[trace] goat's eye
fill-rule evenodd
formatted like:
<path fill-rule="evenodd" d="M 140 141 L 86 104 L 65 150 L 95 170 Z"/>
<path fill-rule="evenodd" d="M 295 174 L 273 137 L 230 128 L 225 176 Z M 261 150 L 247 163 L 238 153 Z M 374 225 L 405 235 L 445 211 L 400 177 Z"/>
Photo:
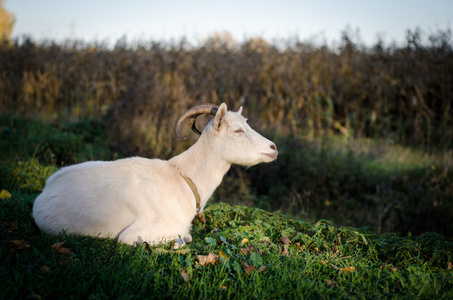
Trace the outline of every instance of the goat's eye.
<path fill-rule="evenodd" d="M 236 129 L 234 132 L 238 134 L 241 133 L 245 132 L 241 129 Z"/>

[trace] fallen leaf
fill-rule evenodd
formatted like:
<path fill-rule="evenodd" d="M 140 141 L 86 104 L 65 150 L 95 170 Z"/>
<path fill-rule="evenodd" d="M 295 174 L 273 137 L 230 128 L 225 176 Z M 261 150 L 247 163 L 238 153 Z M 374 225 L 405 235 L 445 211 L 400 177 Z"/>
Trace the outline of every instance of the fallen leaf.
<path fill-rule="evenodd" d="M 188 248 L 178 250 L 174 251 L 167 250 L 162 248 L 155 248 L 153 251 L 159 254 L 175 253 L 182 254 L 188 254 L 191 250 Z"/>
<path fill-rule="evenodd" d="M 63 247 L 61 246 L 66 242 L 64 241 L 62 242 L 56 243 L 51 246 L 51 249 L 55 250 L 57 253 L 58 254 L 67 254 L 72 252 L 69 248 Z"/>
<path fill-rule="evenodd" d="M 186 254 L 190 253 L 191 249 L 187 248 L 183 249 L 182 249 L 174 251 L 175 253 L 182 254 Z"/>
<path fill-rule="evenodd" d="M 260 266 L 262 267 L 258 268 L 257 272 L 259 273 L 263 271 L 268 267 L 264 266 Z"/>
<path fill-rule="evenodd" d="M 305 245 L 300 243 L 301 242 L 299 242 L 295 243 L 295 244 L 300 251 L 304 251 Z"/>
<path fill-rule="evenodd" d="M 161 248 L 158 248 L 154 249 L 155 252 L 159 254 L 171 253 L 169 252 L 171 251 Z"/>
<path fill-rule="evenodd" d="M 55 250 L 56 249 L 59 247 L 61 247 L 65 242 L 64 240 L 63 242 L 59 242 L 52 245 L 51 244 L 51 249 Z"/>
<path fill-rule="evenodd" d="M 383 268 L 387 268 L 391 270 L 391 271 L 395 273 L 396 271 L 397 273 L 397 268 L 392 264 L 385 263 L 385 264 L 380 267 Z"/>
<path fill-rule="evenodd" d="M 290 239 L 284 236 L 283 235 L 280 239 L 280 241 L 282 244 L 289 245 L 291 244 L 291 241 L 289 240 Z"/>
<path fill-rule="evenodd" d="M 286 245 L 282 245 L 282 254 L 286 256 L 289 256 L 289 252 L 287 247 Z"/>
<path fill-rule="evenodd" d="M 59 247 L 59 249 L 58 247 L 56 251 L 57 253 L 58 254 L 64 254 L 71 253 L 71 250 L 68 248 L 63 247 Z"/>
<path fill-rule="evenodd" d="M 206 219 L 203 217 L 203 213 L 199 212 L 197 214 L 197 218 L 204 224 L 206 223 Z"/>
<path fill-rule="evenodd" d="M 181 274 L 182 278 L 183 278 L 184 282 L 189 282 L 189 277 L 186 271 L 182 269 L 180 270 Z"/>
<path fill-rule="evenodd" d="M 330 279 L 326 279 L 326 282 L 327 286 L 332 287 L 336 287 L 337 285 L 338 284 L 334 281 Z"/>
<path fill-rule="evenodd" d="M 219 258 L 223 257 L 228 260 L 229 258 L 229 257 L 224 251 L 220 250 L 219 251 Z"/>
<path fill-rule="evenodd" d="M 65 258 L 63 259 L 59 262 L 59 265 L 62 267 L 68 267 L 69 265 L 69 263 L 67 259 Z"/>
<path fill-rule="evenodd" d="M 255 270 L 256 269 L 255 266 L 253 266 L 247 265 L 249 264 L 245 261 L 242 261 L 242 263 L 244 267 L 245 272 L 249 275 L 251 271 Z"/>
<path fill-rule="evenodd" d="M 9 242 L 11 242 L 10 246 L 10 250 L 15 251 L 22 250 L 26 248 L 31 247 L 23 240 L 12 240 Z"/>
<path fill-rule="evenodd" d="M 10 193 L 6 190 L 2 190 L 0 193 L 0 199 L 4 200 L 8 199 L 12 197 L 11 193 Z"/>
<path fill-rule="evenodd" d="M 396 271 L 397 273 L 397 269 L 394 265 L 390 265 L 388 266 L 391 271 L 395 273 Z"/>
<path fill-rule="evenodd" d="M 18 222 L 16 221 L 12 222 L 3 222 L 3 226 L 5 231 L 9 233 L 12 233 L 17 232 L 17 228 Z"/>
<path fill-rule="evenodd" d="M 246 255 L 250 253 L 249 249 L 247 248 L 241 248 L 240 250 L 241 254 Z"/>
<path fill-rule="evenodd" d="M 242 254 L 247 255 L 251 253 L 252 252 L 256 252 L 258 253 L 257 249 L 253 246 L 249 246 L 245 248 L 241 248 L 240 251 Z"/>
<path fill-rule="evenodd" d="M 355 270 L 355 267 L 351 266 L 350 266 L 343 268 L 339 268 L 340 272 L 346 273 L 350 273 L 355 272 L 356 268 Z"/>
<path fill-rule="evenodd" d="M 50 273 L 51 272 L 51 268 L 49 266 L 45 265 L 42 266 L 42 271 L 46 273 Z"/>
<path fill-rule="evenodd" d="M 199 262 L 196 263 L 201 266 L 209 265 L 215 265 L 216 262 L 219 261 L 219 257 L 218 257 L 213 253 L 212 252 L 207 255 L 208 256 L 202 255 L 198 255 Z"/>

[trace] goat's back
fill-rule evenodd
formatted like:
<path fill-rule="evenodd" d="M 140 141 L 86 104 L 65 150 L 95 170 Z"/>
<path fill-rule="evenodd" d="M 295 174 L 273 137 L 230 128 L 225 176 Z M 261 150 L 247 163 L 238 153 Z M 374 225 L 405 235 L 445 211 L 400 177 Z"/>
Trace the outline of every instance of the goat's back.
<path fill-rule="evenodd" d="M 55 235 L 64 230 L 69 234 L 78 234 L 105 237 L 116 237 L 133 222 L 139 218 L 145 220 L 150 226 L 174 217 L 165 215 L 175 211 L 194 210 L 194 201 L 183 201 L 188 188 L 179 174 L 166 161 L 136 157 L 107 162 L 88 162 L 63 168 L 49 178 L 43 191 L 34 202 L 33 213 L 36 224 L 46 233 Z M 189 216 L 189 223 L 193 216 Z"/>

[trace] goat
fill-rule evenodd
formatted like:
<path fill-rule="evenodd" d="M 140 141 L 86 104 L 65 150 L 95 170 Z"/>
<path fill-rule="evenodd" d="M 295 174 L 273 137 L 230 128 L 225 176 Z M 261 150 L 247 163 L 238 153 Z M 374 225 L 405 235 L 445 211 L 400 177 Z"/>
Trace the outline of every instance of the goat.
<path fill-rule="evenodd" d="M 180 117 L 176 125 L 177 136 L 181 139 L 185 139 L 180 132 L 180 126 L 185 119 L 189 118 L 192 130 L 200 135 L 198 141 L 185 151 L 167 161 L 137 157 L 121 159 L 114 161 L 92 161 L 62 168 L 48 179 L 42 192 L 35 201 L 33 208 L 33 214 L 35 222 L 41 230 L 50 235 L 56 235 L 63 231 L 67 234 L 73 234 L 114 238 L 123 243 L 132 244 L 146 242 L 153 245 L 173 240 L 180 246 L 192 240 L 190 233 L 192 221 L 198 212 L 202 212 L 207 202 L 232 164 L 248 166 L 274 161 L 278 154 L 276 145 L 256 132 L 246 123 L 247 119 L 242 116 L 242 107 L 236 112 L 227 111 L 226 103 L 217 106 L 208 104 L 191 108 Z M 214 116 L 201 133 L 195 125 L 196 118 L 202 114 L 210 114 Z"/>

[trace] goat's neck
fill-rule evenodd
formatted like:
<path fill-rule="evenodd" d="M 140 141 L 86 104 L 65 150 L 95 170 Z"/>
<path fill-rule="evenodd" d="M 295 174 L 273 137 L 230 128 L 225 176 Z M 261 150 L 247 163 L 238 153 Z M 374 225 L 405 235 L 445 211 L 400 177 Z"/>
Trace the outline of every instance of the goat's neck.
<path fill-rule="evenodd" d="M 210 140 L 202 135 L 197 142 L 184 152 L 176 156 L 169 160 L 169 163 L 177 168 L 181 174 L 190 178 L 195 183 L 201 198 L 201 207 L 203 208 L 215 190 L 220 184 L 224 176 L 232 165 L 221 158 L 218 154 L 220 150 L 215 148 L 212 144 Z"/>

